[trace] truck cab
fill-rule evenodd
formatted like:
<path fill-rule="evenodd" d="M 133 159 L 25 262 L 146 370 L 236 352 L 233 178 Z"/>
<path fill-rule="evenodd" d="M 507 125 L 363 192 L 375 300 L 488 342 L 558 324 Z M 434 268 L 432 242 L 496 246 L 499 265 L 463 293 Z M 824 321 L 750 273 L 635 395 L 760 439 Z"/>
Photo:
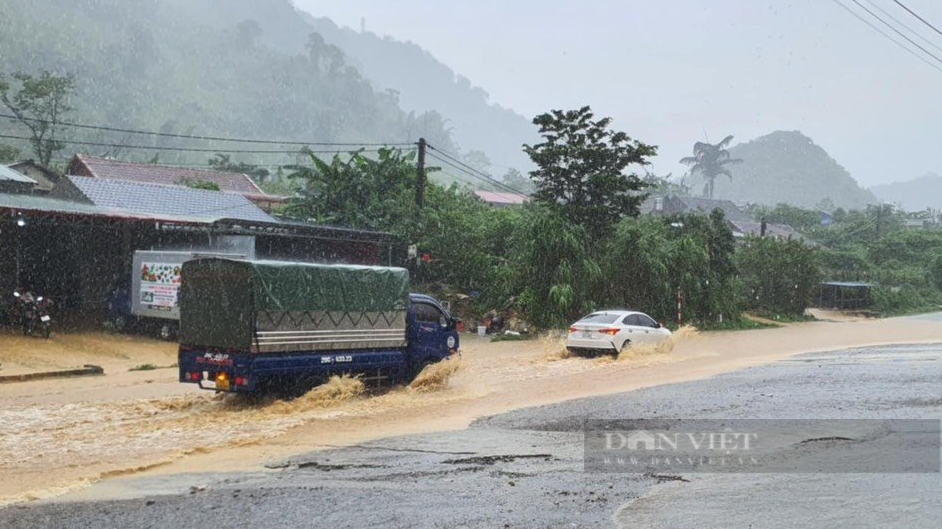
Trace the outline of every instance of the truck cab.
<path fill-rule="evenodd" d="M 410 306 L 407 318 L 407 337 L 409 341 L 409 355 L 413 364 L 416 368 L 429 363 L 443 359 L 456 352 L 459 347 L 459 335 L 456 328 L 459 320 L 451 316 L 448 312 L 436 299 L 426 295 L 413 293 L 409 295 Z"/>

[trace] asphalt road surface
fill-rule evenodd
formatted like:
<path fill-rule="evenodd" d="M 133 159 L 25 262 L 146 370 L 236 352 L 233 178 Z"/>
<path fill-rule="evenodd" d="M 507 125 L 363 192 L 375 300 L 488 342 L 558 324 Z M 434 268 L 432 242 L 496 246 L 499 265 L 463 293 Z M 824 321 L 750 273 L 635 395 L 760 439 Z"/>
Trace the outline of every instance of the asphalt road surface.
<path fill-rule="evenodd" d="M 384 439 L 354 447 L 312 453 L 277 464 L 267 472 L 144 477 L 111 480 L 88 490 L 82 501 L 36 503 L 0 509 L 0 528 L 154 527 L 418 527 L 439 528 L 484 527 L 767 528 L 790 527 L 938 527 L 942 516 L 942 473 L 857 474 L 594 473 L 583 470 L 583 429 L 586 419 L 685 418 L 852 419 L 939 419 L 942 414 L 942 345 L 882 347 L 803 355 L 789 360 L 701 380 L 521 410 L 479 420 L 466 430 Z M 860 442 L 880 444 L 879 437 Z"/>

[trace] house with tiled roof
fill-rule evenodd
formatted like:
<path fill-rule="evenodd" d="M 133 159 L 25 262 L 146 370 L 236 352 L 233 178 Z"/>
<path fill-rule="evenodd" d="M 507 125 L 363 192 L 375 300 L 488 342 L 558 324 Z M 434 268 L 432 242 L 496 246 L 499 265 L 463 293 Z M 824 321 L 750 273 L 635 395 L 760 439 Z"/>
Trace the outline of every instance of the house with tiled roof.
<path fill-rule="evenodd" d="M 109 210 L 148 215 L 195 218 L 224 218 L 257 222 L 277 222 L 251 201 L 239 193 L 191 188 L 181 186 L 66 175 L 48 196 L 96 206 Z"/>
<path fill-rule="evenodd" d="M 795 230 L 790 225 L 764 222 L 756 220 L 733 202 L 728 200 L 668 195 L 649 195 L 640 207 L 641 214 L 660 216 L 686 214 L 695 214 L 708 215 L 715 209 L 721 210 L 727 223 L 735 237 L 740 238 L 748 236 L 766 236 L 781 239 L 795 239 L 806 240 Z"/>
<path fill-rule="evenodd" d="M 193 168 L 130 162 L 90 156 L 76 153 L 67 169 L 65 174 L 98 179 L 190 188 L 195 185 L 212 184 L 221 191 L 239 194 L 266 210 L 285 201 L 284 197 L 268 195 L 245 174 Z"/>

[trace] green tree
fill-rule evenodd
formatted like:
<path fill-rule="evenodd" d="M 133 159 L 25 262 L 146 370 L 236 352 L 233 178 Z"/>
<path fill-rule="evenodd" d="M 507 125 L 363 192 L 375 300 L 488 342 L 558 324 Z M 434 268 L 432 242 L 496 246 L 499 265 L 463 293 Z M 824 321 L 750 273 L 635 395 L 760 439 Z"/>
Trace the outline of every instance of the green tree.
<path fill-rule="evenodd" d="M 512 188 L 521 193 L 528 195 L 532 194 L 534 190 L 532 182 L 524 176 L 515 168 L 509 168 L 505 174 L 501 178 L 504 184 Z"/>
<path fill-rule="evenodd" d="M 17 148 L 12 146 L 0 144 L 0 163 L 11 163 L 19 160 L 20 156 L 20 150 Z"/>
<path fill-rule="evenodd" d="M 194 189 L 208 190 L 213 191 L 221 191 L 220 186 L 215 182 L 205 180 L 201 179 L 185 179 L 182 183 L 187 187 Z"/>
<path fill-rule="evenodd" d="M 676 321 L 676 297 L 679 292 L 684 301 L 684 321 L 711 322 L 719 316 L 734 317 L 737 311 L 736 301 L 730 285 L 735 273 L 733 260 L 734 246 L 732 235 L 720 210 L 716 210 L 709 216 L 691 214 L 660 218 L 652 217 L 626 218 L 620 222 L 611 239 L 610 250 L 604 264 L 604 277 L 602 281 L 611 297 L 607 302 L 611 305 L 643 310 L 661 321 Z"/>
<path fill-rule="evenodd" d="M 12 82 L 0 72 L 0 100 L 13 114 L 19 123 L 29 130 L 31 136 L 29 141 L 34 154 L 41 164 L 48 166 L 51 161 L 53 154 L 63 149 L 66 145 L 57 139 L 59 123 L 72 109 L 70 99 L 76 89 L 73 75 L 59 76 L 43 69 L 37 77 L 21 72 L 12 74 Z"/>
<path fill-rule="evenodd" d="M 813 300 L 813 294 L 821 279 L 821 270 L 819 266 L 817 250 L 797 240 L 781 240 L 769 237 L 748 237 L 737 251 L 735 257 L 742 288 L 743 303 L 748 308 L 776 314 L 800 316 Z"/>
<path fill-rule="evenodd" d="M 743 160 L 732 157 L 726 149 L 734 136 L 729 135 L 715 145 L 703 142 L 695 142 L 693 150 L 693 156 L 682 158 L 679 162 L 692 167 L 690 171 L 700 173 L 706 182 L 703 189 L 703 195 L 713 199 L 715 179 L 721 175 L 727 175 L 732 181 L 732 174 L 726 165 L 741 163 Z"/>
<path fill-rule="evenodd" d="M 218 153 L 208 160 L 208 164 L 215 170 L 220 171 L 246 174 L 254 181 L 259 184 L 266 182 L 271 176 L 270 171 L 257 165 L 244 162 L 234 162 L 229 154 Z"/>
<path fill-rule="evenodd" d="M 298 195 L 289 201 L 284 213 L 291 217 L 332 225 L 388 231 L 401 236 L 405 241 L 414 242 L 418 233 L 417 210 L 414 203 L 416 176 L 414 150 L 406 153 L 396 149 L 380 149 L 376 159 L 367 157 L 357 150 L 346 157 L 335 155 L 328 163 L 309 153 L 310 165 L 297 165 L 286 167 L 293 172 L 287 177 L 299 183 Z"/>
<path fill-rule="evenodd" d="M 535 117 L 533 123 L 538 126 L 544 142 L 522 147 L 538 168 L 529 174 L 536 185 L 534 200 L 550 207 L 559 208 L 568 219 L 587 230 L 590 236 L 599 237 L 623 216 L 636 216 L 645 195 L 641 192 L 645 186 L 637 174 L 625 172 L 631 164 L 646 165 L 649 157 L 656 155 L 656 147 L 633 140 L 625 133 L 609 130 L 610 118 L 595 119 L 589 106 L 580 109 L 567 111 L 553 110 Z"/>
<path fill-rule="evenodd" d="M 552 328 L 566 325 L 595 308 L 593 292 L 602 274 L 599 264 L 593 257 L 589 247 L 589 239 L 584 228 L 571 222 L 556 208 L 549 208 L 531 204 L 513 238 L 513 250 L 509 265 L 514 276 L 513 290 L 519 294 L 518 306 L 529 321 L 540 328 Z"/>
<path fill-rule="evenodd" d="M 929 280 L 942 292 L 942 253 L 933 259 L 929 270 Z"/>

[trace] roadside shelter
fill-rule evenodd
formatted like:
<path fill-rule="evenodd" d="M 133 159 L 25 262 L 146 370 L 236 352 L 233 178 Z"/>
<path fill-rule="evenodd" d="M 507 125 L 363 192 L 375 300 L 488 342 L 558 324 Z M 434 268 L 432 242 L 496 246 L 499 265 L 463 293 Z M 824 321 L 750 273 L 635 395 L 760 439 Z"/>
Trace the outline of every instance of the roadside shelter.
<path fill-rule="evenodd" d="M 819 287 L 818 297 L 816 306 L 820 308 L 836 309 L 841 310 L 857 310 L 867 308 L 872 304 L 871 291 L 872 285 L 868 283 L 854 282 L 824 282 Z"/>

